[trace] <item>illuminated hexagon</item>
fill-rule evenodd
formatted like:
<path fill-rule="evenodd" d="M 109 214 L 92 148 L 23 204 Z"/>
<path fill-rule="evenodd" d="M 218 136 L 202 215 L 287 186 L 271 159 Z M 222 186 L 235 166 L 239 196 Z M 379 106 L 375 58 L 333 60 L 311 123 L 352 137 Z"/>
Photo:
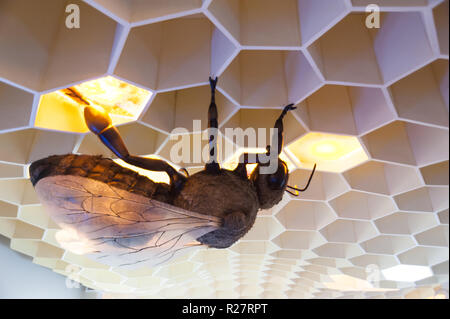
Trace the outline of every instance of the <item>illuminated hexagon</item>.
<path fill-rule="evenodd" d="M 63 89 L 52 92 L 42 95 L 36 117 L 35 124 L 36 127 L 80 133 L 89 132 L 84 120 L 84 107 L 88 105 L 101 108 L 108 113 L 112 120 L 113 125 L 125 123 L 136 120 L 152 96 L 152 92 L 138 87 L 110 76 L 105 77 L 85 82 Z"/>
<path fill-rule="evenodd" d="M 337 135 L 325 133 L 311 132 L 292 143 L 287 147 L 288 154 L 292 154 L 294 159 L 296 159 L 301 167 L 311 168 L 316 162 L 317 166 L 317 170 L 340 173 L 359 164 L 369 159 L 359 140 L 353 136 Z"/>

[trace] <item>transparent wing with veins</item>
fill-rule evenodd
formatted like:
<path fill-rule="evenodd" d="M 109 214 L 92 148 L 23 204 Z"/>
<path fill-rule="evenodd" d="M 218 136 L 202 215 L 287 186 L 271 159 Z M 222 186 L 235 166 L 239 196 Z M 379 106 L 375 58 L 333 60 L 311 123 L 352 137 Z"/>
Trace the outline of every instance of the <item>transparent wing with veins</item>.
<path fill-rule="evenodd" d="M 195 239 L 220 227 L 221 222 L 220 218 L 187 211 L 177 207 L 126 191 L 99 181 L 83 177 L 68 175 L 59 175 L 42 178 L 35 186 L 38 197 L 55 222 L 63 229 L 57 233 L 56 238 L 63 248 L 78 254 L 85 254 L 98 261 L 113 266 L 119 266 L 125 268 L 132 268 L 161 265 L 180 255 L 184 254 L 196 247 L 203 246 Z"/>

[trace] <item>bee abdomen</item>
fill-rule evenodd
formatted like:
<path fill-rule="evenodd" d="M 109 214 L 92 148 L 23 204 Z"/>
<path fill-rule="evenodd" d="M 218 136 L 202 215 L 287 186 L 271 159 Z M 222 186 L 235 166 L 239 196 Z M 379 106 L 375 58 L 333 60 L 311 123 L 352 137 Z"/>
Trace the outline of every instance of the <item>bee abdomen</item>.
<path fill-rule="evenodd" d="M 123 167 L 117 164 L 112 160 L 101 156 L 83 155 L 68 154 L 66 155 L 55 155 L 33 162 L 29 168 L 30 180 L 34 186 L 40 179 L 50 176 L 61 175 L 69 175 L 85 177 L 100 181 L 112 186 L 137 194 L 164 202 L 170 202 L 169 191 L 169 185 L 162 183 L 156 183 L 132 170 Z"/>

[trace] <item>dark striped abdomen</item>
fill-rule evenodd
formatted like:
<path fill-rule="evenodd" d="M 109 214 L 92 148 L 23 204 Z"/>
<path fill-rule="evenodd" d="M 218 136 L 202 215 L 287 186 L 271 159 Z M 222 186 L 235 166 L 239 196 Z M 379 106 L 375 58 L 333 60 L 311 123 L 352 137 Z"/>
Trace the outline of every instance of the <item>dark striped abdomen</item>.
<path fill-rule="evenodd" d="M 117 164 L 112 160 L 101 156 L 83 155 L 68 154 L 64 155 L 55 155 L 33 162 L 29 168 L 30 180 L 34 186 L 40 179 L 50 176 L 61 175 L 69 175 L 85 177 L 100 181 L 112 186 L 137 194 L 158 200 L 159 201 L 169 203 L 171 200 L 169 194 L 169 185 L 162 183 L 156 183 L 132 170 L 123 167 Z"/>

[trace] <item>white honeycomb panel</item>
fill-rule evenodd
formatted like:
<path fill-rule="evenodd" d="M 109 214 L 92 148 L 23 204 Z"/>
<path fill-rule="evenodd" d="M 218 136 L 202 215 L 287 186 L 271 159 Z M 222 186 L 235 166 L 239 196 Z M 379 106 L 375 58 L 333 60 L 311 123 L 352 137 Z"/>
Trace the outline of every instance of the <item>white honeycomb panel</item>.
<path fill-rule="evenodd" d="M 439 298 L 448 289 L 449 201 L 448 189 L 449 131 L 448 0 L 132 0 L 37 1 L 17 0 L 0 0 L 0 234 L 10 239 L 11 248 L 33 258 L 33 262 L 102 292 L 105 298 L 344 298 Z M 28 177 L 28 166 L 32 161 L 54 154 L 74 153 L 113 156 L 93 134 L 35 127 L 39 102 L 44 94 L 109 75 L 151 92 L 152 96 L 137 119 L 117 127 L 131 152 L 140 155 L 155 155 L 170 161 L 175 128 L 184 127 L 189 145 L 205 131 L 209 99 L 208 76 L 219 76 L 217 99 L 221 134 L 218 144 L 241 148 L 266 146 L 268 135 L 261 145 L 229 140 L 224 135 L 227 128 L 266 128 L 266 136 L 284 104 L 294 103 L 298 109 L 285 117 L 285 150 L 282 157 L 289 162 L 290 185 L 304 185 L 312 165 L 301 160 L 296 149 L 304 136 L 318 134 L 350 137 L 357 141 L 365 155 L 334 170 L 318 168 L 308 190 L 297 197 L 286 194 L 277 206 L 260 212 L 253 228 L 238 242 L 226 250 L 204 249 L 178 259 L 165 266 L 132 270 L 113 268 L 63 249 L 54 238 L 58 227 L 48 216 L 38 201 Z M 381 271 L 400 265 L 430 267 L 433 276 L 417 281 L 386 280 Z M 64 26 L 65 6 L 70 3 L 80 5 L 81 28 L 69 29 Z M 381 9 L 380 30 L 365 27 L 366 7 L 376 3 Z M 175 163 L 193 174 L 205 164 L 201 161 Z M 219 154 L 221 162 L 229 164 L 236 154 Z M 192 119 L 202 120 L 199 127 L 194 125 Z"/>

